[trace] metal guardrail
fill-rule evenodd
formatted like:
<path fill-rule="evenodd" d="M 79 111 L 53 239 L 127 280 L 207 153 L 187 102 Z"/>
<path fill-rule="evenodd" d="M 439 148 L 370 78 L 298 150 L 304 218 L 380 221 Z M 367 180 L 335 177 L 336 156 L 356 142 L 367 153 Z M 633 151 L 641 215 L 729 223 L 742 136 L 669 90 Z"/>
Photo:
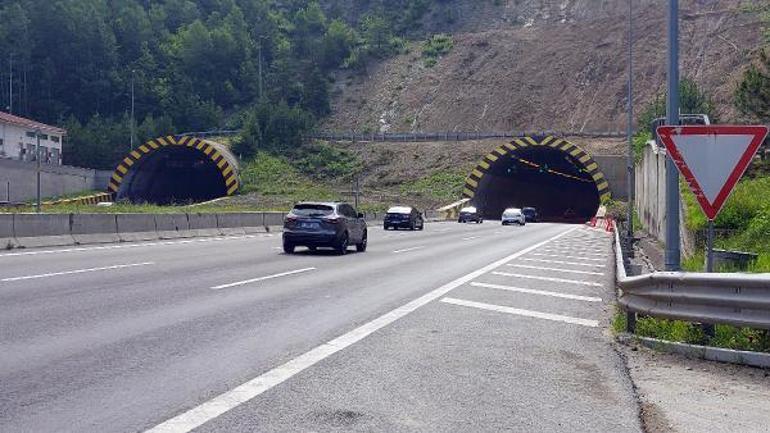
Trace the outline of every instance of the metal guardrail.
<path fill-rule="evenodd" d="M 371 133 L 349 132 L 316 132 L 303 135 L 307 139 L 315 139 L 331 141 L 368 142 L 410 142 L 433 141 L 463 141 L 500 138 L 518 138 L 530 136 L 588 137 L 595 138 L 621 138 L 626 137 L 626 132 L 610 131 L 566 131 L 544 130 L 536 131 L 481 132 L 455 132 L 451 131 L 439 132 L 419 132 Z"/>
<path fill-rule="evenodd" d="M 615 246 L 617 273 L 617 284 L 621 292 L 618 303 L 629 313 L 629 330 L 633 330 L 636 313 L 662 318 L 682 320 L 705 324 L 725 324 L 762 329 L 770 329 L 770 274 L 709 273 L 669 272 L 655 272 L 639 276 L 627 276 L 619 236 L 616 228 L 615 233 Z"/>

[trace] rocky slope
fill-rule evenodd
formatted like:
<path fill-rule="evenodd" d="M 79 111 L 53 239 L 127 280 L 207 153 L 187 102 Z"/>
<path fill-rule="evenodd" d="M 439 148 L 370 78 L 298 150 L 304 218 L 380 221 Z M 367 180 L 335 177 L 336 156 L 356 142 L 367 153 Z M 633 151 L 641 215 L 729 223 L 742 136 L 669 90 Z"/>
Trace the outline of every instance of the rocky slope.
<path fill-rule="evenodd" d="M 435 32 L 452 32 L 455 47 L 433 67 L 425 67 L 418 44 L 413 44 L 410 52 L 370 67 L 367 74 L 341 73 L 336 80 L 333 114 L 323 125 L 324 129 L 367 131 L 557 129 L 579 131 L 624 129 L 627 79 L 627 2 L 618 0 L 524 0 L 470 1 L 452 0 L 434 8 L 424 19 L 423 29 L 429 34 Z M 740 0 L 686 0 L 681 2 L 681 75 L 690 77 L 711 94 L 722 120 L 734 120 L 737 116 L 732 105 L 732 95 L 736 82 L 762 40 L 758 18 L 742 8 Z M 641 107 L 665 89 L 666 53 L 666 28 L 665 1 L 636 0 L 635 4 L 634 75 L 636 82 L 634 106 Z"/>

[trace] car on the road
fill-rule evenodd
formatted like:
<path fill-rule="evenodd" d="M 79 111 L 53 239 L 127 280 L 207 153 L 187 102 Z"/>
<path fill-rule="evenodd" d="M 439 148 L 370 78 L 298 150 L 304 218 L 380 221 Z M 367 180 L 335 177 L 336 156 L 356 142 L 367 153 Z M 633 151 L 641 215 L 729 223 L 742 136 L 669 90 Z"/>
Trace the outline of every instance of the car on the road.
<path fill-rule="evenodd" d="M 515 223 L 521 225 L 519 226 L 524 226 L 526 222 L 526 218 L 524 214 L 521 209 L 517 208 L 508 208 L 503 211 L 502 217 L 502 225 L 507 225 Z"/>
<path fill-rule="evenodd" d="M 410 206 L 392 206 L 387 212 L 384 217 L 383 226 L 385 230 L 402 228 L 406 228 L 412 230 L 423 230 L 424 226 L 424 219 L 422 214 L 416 209 Z"/>
<path fill-rule="evenodd" d="M 538 222 L 539 220 L 539 215 L 535 207 L 525 207 L 521 209 L 526 219 L 526 222 Z"/>
<path fill-rule="evenodd" d="M 483 223 L 483 218 L 479 210 L 475 207 L 471 206 L 467 207 L 461 209 L 458 218 L 458 223 L 469 223 L 467 222 Z"/>
<path fill-rule="evenodd" d="M 363 214 L 357 212 L 350 204 L 339 202 L 303 202 L 298 204 L 285 216 L 283 235 L 283 249 L 286 254 L 293 254 L 296 247 L 301 246 L 308 247 L 312 252 L 318 248 L 332 248 L 340 254 L 346 254 L 349 246 L 354 244 L 358 252 L 365 252 L 368 243 L 367 227 Z"/>

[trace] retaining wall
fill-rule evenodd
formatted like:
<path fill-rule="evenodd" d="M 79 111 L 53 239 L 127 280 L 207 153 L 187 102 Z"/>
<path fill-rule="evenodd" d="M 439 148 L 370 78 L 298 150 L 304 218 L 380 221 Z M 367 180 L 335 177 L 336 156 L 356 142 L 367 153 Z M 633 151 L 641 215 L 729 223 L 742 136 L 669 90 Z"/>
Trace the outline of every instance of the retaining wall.
<path fill-rule="evenodd" d="M 41 164 L 41 196 L 45 198 L 56 197 L 91 190 L 106 190 L 108 176 L 106 171 L 67 166 L 60 166 Z M 0 201 L 9 201 L 13 203 L 28 201 L 36 198 L 36 163 L 6 159 L 0 159 Z"/>

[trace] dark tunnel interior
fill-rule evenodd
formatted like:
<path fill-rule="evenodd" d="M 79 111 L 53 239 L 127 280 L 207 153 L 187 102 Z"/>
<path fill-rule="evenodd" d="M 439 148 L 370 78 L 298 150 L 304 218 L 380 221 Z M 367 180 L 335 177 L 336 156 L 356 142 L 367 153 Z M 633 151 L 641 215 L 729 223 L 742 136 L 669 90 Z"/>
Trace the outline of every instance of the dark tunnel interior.
<path fill-rule="evenodd" d="M 222 174 L 214 162 L 202 152 L 193 148 L 178 146 L 167 146 L 144 156 L 132 166 L 124 178 L 117 195 L 118 200 L 128 200 L 134 203 L 150 203 L 163 205 L 202 202 L 227 195 L 226 185 Z"/>
<path fill-rule="evenodd" d="M 528 147 L 513 151 L 494 162 L 482 178 L 477 188 L 473 203 L 483 214 L 484 218 L 499 219 L 505 208 L 512 207 L 532 207 L 537 208 L 541 221 L 578 222 L 585 222 L 595 215 L 600 204 L 600 200 L 596 185 L 592 177 L 584 170 L 582 165 L 570 155 L 560 150 L 548 147 Z"/>

